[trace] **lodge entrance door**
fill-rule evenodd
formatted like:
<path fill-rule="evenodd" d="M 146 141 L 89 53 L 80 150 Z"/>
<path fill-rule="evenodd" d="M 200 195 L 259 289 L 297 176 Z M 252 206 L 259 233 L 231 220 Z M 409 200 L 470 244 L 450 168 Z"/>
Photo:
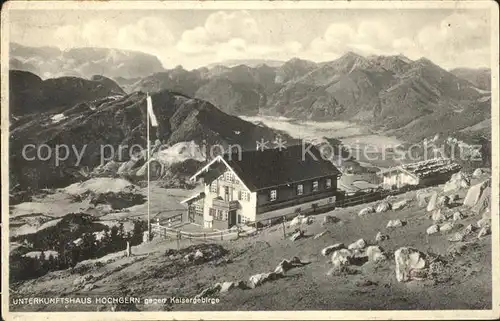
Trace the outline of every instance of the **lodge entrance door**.
<path fill-rule="evenodd" d="M 237 215 L 236 210 L 232 210 L 228 212 L 228 228 L 230 228 L 235 225 L 237 224 L 236 218 L 237 220 Z"/>

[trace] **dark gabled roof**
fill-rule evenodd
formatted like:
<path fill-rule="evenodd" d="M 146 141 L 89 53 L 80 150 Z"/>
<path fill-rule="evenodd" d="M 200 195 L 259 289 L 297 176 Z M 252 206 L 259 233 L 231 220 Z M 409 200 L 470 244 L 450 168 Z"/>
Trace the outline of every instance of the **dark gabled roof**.
<path fill-rule="evenodd" d="M 339 170 L 328 160 L 324 160 L 320 155 L 320 151 L 315 147 L 311 145 L 294 145 L 280 151 L 277 149 L 269 149 L 262 151 L 243 151 L 240 159 L 238 153 L 228 154 L 223 155 L 223 158 L 243 182 L 250 190 L 255 190 L 297 182 L 325 176 L 335 176 L 340 174 Z"/>

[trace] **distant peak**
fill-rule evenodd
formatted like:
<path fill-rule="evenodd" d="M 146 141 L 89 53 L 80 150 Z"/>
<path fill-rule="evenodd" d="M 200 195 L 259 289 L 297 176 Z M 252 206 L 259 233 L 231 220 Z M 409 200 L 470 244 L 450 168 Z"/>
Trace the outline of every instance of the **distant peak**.
<path fill-rule="evenodd" d="M 359 58 L 363 59 L 364 57 L 352 51 L 349 51 L 347 52 L 343 55 L 340 57 L 340 59 L 345 58 L 355 58 L 355 59 Z"/>

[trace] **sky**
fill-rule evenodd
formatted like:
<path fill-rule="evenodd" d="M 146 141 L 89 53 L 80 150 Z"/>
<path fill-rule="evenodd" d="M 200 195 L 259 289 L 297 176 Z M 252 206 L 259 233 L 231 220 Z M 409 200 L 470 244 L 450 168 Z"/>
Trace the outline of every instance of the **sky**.
<path fill-rule="evenodd" d="M 287 60 L 295 57 L 319 62 L 333 60 L 350 51 L 366 56 L 374 54 L 379 55 L 403 54 L 411 59 L 425 57 L 447 69 L 459 67 L 490 67 L 490 14 L 488 10 L 471 9 L 455 10 L 444 9 L 368 10 L 326 9 L 252 10 L 178 10 L 101 10 L 97 11 L 85 10 L 14 10 L 10 11 L 10 41 L 29 46 L 53 46 L 65 49 L 76 47 L 105 47 L 140 51 L 156 55 L 167 69 L 179 65 L 191 69 L 226 60 L 241 59 L 260 59 Z"/>

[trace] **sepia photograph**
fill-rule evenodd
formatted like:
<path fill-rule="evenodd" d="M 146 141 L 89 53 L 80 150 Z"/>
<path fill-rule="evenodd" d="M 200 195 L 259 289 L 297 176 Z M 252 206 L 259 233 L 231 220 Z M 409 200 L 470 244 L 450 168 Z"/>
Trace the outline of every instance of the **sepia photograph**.
<path fill-rule="evenodd" d="M 5 319 L 176 319 L 387 319 L 499 318 L 499 225 L 498 4 L 492 1 L 144 1 L 25 1 L 9 1 L 2 8 L 2 314 Z"/>

